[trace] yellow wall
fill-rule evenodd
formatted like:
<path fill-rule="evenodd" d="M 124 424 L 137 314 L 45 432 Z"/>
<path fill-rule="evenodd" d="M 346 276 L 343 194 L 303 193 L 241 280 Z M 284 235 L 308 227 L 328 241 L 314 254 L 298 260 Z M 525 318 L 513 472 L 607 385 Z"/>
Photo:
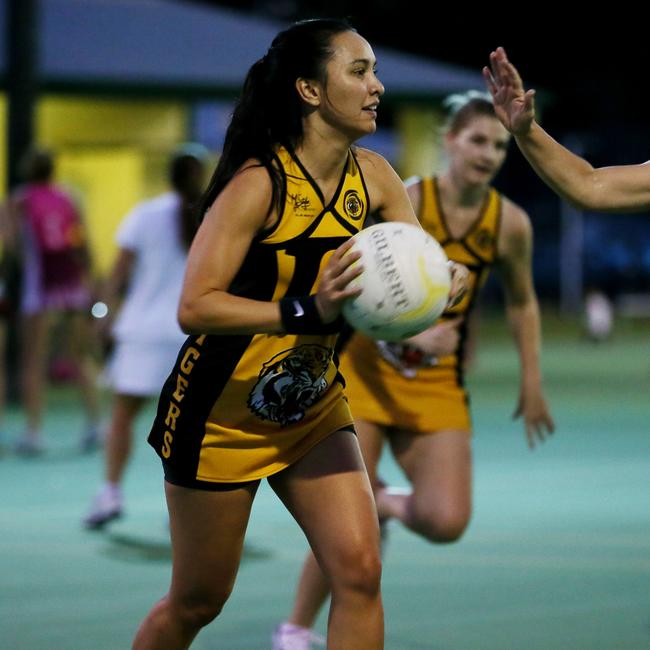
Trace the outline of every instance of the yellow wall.
<path fill-rule="evenodd" d="M 52 149 L 57 155 L 57 180 L 70 187 L 77 196 L 84 210 L 97 271 L 103 275 L 110 266 L 115 252 L 114 234 L 119 221 L 136 202 L 159 193 L 167 188 L 166 167 L 169 154 L 179 143 L 188 139 L 189 108 L 181 102 L 144 101 L 122 101 L 47 96 L 39 102 L 37 113 L 36 138 L 38 144 Z"/>
<path fill-rule="evenodd" d="M 139 146 L 151 150 L 164 151 L 186 138 L 187 114 L 185 105 L 177 102 L 127 101 L 57 97 L 44 97 L 38 107 L 37 137 L 39 142 L 47 146 L 67 146 L 97 144 L 115 144 Z"/>
<path fill-rule="evenodd" d="M 414 175 L 423 176 L 443 171 L 445 165 L 444 152 L 442 147 L 444 116 L 440 111 L 434 108 L 419 106 L 404 106 L 397 111 L 397 126 L 401 148 L 399 164 L 399 171 L 402 178 L 406 179 Z"/>
<path fill-rule="evenodd" d="M 141 197 L 141 189 L 144 184 L 144 158 L 140 151 L 134 148 L 122 147 L 94 147 L 85 151 L 65 150 L 57 156 L 58 178 L 71 189 L 82 208 L 84 219 L 88 229 L 88 236 L 96 272 L 103 276 L 111 266 L 115 250 L 114 239 L 115 231 L 121 219 Z"/>

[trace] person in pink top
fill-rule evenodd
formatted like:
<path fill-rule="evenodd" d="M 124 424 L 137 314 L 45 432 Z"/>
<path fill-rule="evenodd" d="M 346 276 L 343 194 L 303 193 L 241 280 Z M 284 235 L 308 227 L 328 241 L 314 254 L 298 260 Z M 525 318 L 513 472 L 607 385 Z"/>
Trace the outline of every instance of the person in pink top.
<path fill-rule="evenodd" d="M 90 261 L 81 214 L 69 194 L 53 181 L 54 171 L 53 156 L 46 150 L 34 149 L 26 153 L 22 162 L 22 172 L 25 182 L 9 198 L 9 210 L 20 234 L 22 249 L 21 328 L 21 392 L 27 420 L 25 431 L 15 447 L 17 452 L 29 455 L 42 452 L 42 429 L 49 337 L 54 315 L 66 318 L 64 333 L 68 339 L 63 343 L 75 368 L 86 414 L 81 443 L 88 450 L 96 441 L 98 406 L 91 352 L 92 332 L 88 318 L 91 300 L 90 279 Z"/>

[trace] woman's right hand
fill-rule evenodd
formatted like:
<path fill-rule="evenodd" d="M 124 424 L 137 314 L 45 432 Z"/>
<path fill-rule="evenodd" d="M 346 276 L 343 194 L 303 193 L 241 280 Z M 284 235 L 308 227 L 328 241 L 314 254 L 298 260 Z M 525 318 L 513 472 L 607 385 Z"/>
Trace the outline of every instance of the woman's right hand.
<path fill-rule="evenodd" d="M 470 276 L 469 269 L 464 265 L 454 261 L 450 260 L 447 262 L 451 278 L 451 284 L 446 309 L 453 307 L 460 303 L 469 289 Z"/>
<path fill-rule="evenodd" d="M 525 91 L 522 80 L 516 68 L 509 62 L 504 48 L 500 47 L 490 54 L 490 67 L 483 67 L 483 74 L 489 91 L 492 96 L 496 115 L 508 131 L 517 136 L 526 135 L 529 131 L 535 118 L 534 90 Z"/>
<path fill-rule="evenodd" d="M 363 290 L 359 287 L 350 287 L 349 283 L 363 272 L 363 266 L 359 261 L 361 257 L 361 252 L 351 250 L 354 243 L 351 238 L 337 248 L 331 256 L 323 271 L 316 296 L 316 305 L 323 323 L 331 323 L 340 315 L 343 303 L 347 299 L 359 296 Z"/>

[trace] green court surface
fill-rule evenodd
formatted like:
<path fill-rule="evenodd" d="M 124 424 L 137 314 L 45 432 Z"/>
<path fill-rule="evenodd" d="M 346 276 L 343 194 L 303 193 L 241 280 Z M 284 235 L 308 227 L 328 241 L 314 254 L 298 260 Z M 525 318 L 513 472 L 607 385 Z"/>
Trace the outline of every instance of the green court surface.
<path fill-rule="evenodd" d="M 393 524 L 385 559 L 383 586 L 386 614 L 386 649 L 395 650 L 643 650 L 650 645 L 650 324 L 624 327 L 611 342 L 597 346 L 581 340 L 575 327 L 565 327 L 555 321 L 548 324 L 543 367 L 557 431 L 553 439 L 531 453 L 525 444 L 521 424 L 510 419 L 517 399 L 517 362 L 504 326 L 491 323 L 482 329 L 480 350 L 470 376 L 475 427 L 475 515 L 468 531 L 459 544 L 435 547 Z M 82 419 L 69 387 L 51 390 L 46 427 L 49 450 L 40 458 L 24 459 L 7 452 L 0 460 L 0 648 L 8 650 L 117 650 L 129 648 L 135 629 L 151 605 L 167 589 L 170 567 L 161 473 L 156 456 L 144 442 L 154 407 L 139 420 L 137 445 L 125 485 L 128 514 L 102 534 L 84 531 L 79 522 L 101 477 L 101 454 L 81 455 L 76 446 Z M 201 650 L 266 650 L 273 627 L 287 613 L 306 545 L 298 528 L 265 483 L 258 494 L 235 591 L 221 617 L 201 633 L 192 647 Z M 384 459 L 383 475 L 397 485 L 406 483 L 390 459 Z M 12 407 L 6 424 L 13 434 L 21 424 L 20 414 Z M 316 626 L 324 634 L 325 613 Z"/>

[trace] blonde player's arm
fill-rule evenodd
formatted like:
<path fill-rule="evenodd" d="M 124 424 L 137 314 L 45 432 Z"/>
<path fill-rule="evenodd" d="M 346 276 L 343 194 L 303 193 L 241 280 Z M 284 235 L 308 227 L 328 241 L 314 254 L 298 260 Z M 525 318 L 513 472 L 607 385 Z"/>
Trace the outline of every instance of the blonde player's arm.
<path fill-rule="evenodd" d="M 533 242 L 532 229 L 527 214 L 520 208 L 504 198 L 501 226 L 498 245 L 499 253 L 497 268 L 501 278 L 505 295 L 507 316 L 519 355 L 521 371 L 519 399 L 514 417 L 523 416 L 526 435 L 530 447 L 534 448 L 536 441 L 543 441 L 548 433 L 553 432 L 554 424 L 544 397 L 540 364 L 541 332 L 539 307 L 533 284 L 531 267 Z"/>
<path fill-rule="evenodd" d="M 514 136 L 519 147 L 538 175 L 559 195 L 581 209 L 617 212 L 641 211 L 650 208 L 650 163 L 645 164 L 595 168 L 584 159 L 574 154 L 552 138 L 535 120 L 534 90 L 525 91 L 521 78 L 517 70 L 509 61 L 503 48 L 497 48 L 490 56 L 490 67 L 484 68 L 483 73 L 489 90 L 493 98 L 496 114 L 504 125 Z"/>

